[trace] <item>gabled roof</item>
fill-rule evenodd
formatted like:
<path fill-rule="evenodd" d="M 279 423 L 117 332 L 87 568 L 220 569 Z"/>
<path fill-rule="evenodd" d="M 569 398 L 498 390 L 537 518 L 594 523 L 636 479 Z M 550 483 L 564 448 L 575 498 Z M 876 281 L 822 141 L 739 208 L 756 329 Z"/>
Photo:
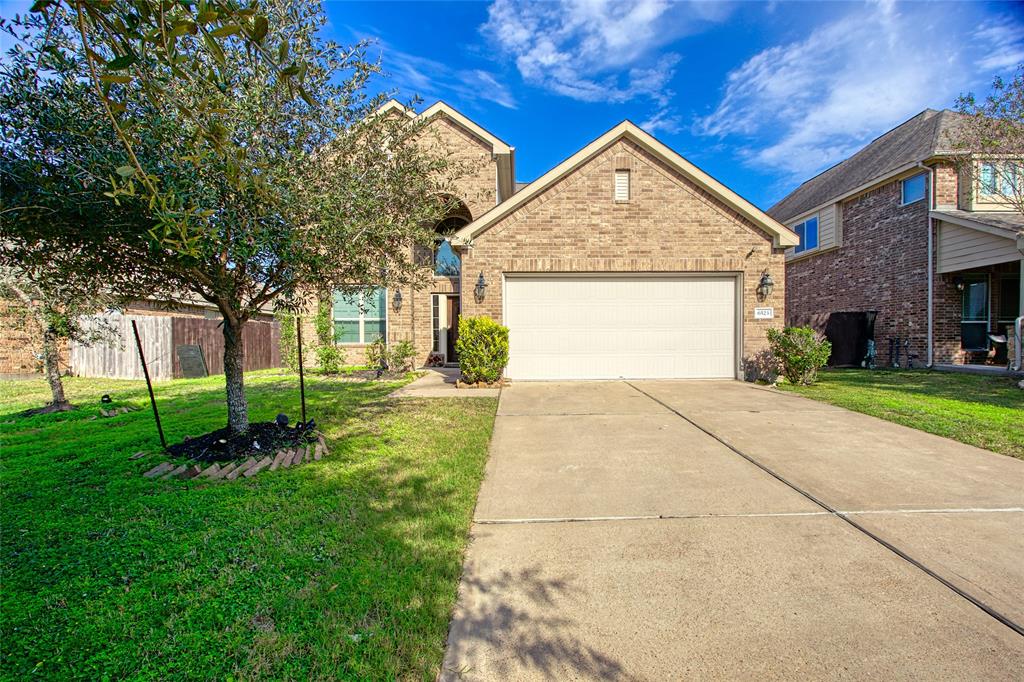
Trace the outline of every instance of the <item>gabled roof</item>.
<path fill-rule="evenodd" d="M 957 125 L 962 115 L 950 110 L 939 111 L 927 109 L 877 138 L 852 156 L 805 182 L 783 199 L 770 208 L 767 213 L 779 221 L 785 222 L 832 202 L 849 193 L 873 182 L 911 169 L 918 163 L 935 156 L 951 153 L 949 145 L 949 134 Z"/>
<path fill-rule="evenodd" d="M 702 187 L 772 236 L 776 246 L 792 246 L 798 244 L 797 235 L 675 152 L 633 123 L 625 120 L 537 179 L 525 186 L 512 196 L 462 228 L 453 235 L 453 241 L 467 244 L 499 220 L 517 209 L 621 139 L 628 139 L 658 158 L 685 177 Z"/>
<path fill-rule="evenodd" d="M 438 101 L 418 115 L 394 99 L 390 99 L 378 109 L 376 113 L 385 113 L 392 110 L 401 112 L 412 118 L 420 118 L 427 120 L 439 115 L 447 117 L 480 139 L 491 145 L 491 153 L 496 154 L 508 154 L 514 149 L 506 143 L 443 101 Z"/>

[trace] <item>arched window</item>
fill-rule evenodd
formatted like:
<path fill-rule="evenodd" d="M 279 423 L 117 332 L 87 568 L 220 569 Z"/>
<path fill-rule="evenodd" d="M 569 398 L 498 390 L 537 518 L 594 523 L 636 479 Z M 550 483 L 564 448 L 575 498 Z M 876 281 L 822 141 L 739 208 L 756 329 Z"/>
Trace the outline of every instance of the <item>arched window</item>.
<path fill-rule="evenodd" d="M 469 212 L 461 203 L 457 210 L 438 222 L 434 229 L 436 237 L 433 262 L 435 275 L 454 278 L 459 276 L 461 268 L 461 261 L 450 242 L 451 235 L 470 222 Z"/>

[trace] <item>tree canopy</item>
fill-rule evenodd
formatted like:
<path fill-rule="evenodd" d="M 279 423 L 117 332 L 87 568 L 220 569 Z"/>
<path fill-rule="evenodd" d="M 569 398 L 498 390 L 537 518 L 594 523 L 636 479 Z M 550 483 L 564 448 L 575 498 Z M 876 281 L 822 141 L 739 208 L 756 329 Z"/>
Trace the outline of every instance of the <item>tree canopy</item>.
<path fill-rule="evenodd" d="M 367 58 L 365 43 L 344 47 L 320 38 L 324 17 L 319 1 L 263 0 L 246 9 L 204 16 L 197 5 L 182 6 L 194 19 L 161 17 L 156 10 L 172 3 L 138 1 L 108 3 L 45 3 L 43 21 L 21 23 L 27 34 L 14 71 L 3 73 L 2 93 L 19 108 L 0 113 L 5 139 L 3 173 L 22 189 L 3 202 L 3 258 L 50 268 L 52 277 L 71 267 L 104 277 L 110 287 L 127 296 L 194 294 L 216 306 L 224 319 L 229 426 L 243 431 L 248 425 L 242 374 L 241 326 L 276 300 L 297 304 L 321 289 L 405 284 L 421 276 L 410 246 L 432 242 L 430 227 L 448 208 L 442 199 L 457 168 L 433 146 L 420 144 L 423 123 L 408 116 L 376 114 L 385 97 L 367 94 L 368 81 L 381 67 Z M 277 59 L 267 58 L 268 46 L 275 46 Z M 245 27 L 229 29 L 235 16 Z M 77 110 L 83 121 L 69 122 Z"/>

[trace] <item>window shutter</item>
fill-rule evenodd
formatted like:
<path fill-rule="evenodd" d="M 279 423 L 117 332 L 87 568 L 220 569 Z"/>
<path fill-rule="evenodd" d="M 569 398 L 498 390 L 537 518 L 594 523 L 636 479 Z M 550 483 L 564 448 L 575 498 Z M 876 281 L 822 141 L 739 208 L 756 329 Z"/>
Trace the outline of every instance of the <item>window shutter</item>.
<path fill-rule="evenodd" d="M 630 172 L 627 170 L 616 170 L 614 178 L 614 201 L 628 201 L 630 197 Z"/>

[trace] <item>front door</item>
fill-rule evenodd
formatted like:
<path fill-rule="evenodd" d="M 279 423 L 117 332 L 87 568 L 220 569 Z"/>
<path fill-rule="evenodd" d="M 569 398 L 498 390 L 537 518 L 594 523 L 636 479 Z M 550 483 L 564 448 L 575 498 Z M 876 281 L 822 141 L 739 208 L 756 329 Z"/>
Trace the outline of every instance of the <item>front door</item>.
<path fill-rule="evenodd" d="M 456 342 L 458 338 L 458 330 L 461 302 L 458 295 L 447 296 L 447 320 L 448 322 L 446 344 L 447 355 L 446 360 L 450 363 L 458 363 L 458 358 Z"/>

